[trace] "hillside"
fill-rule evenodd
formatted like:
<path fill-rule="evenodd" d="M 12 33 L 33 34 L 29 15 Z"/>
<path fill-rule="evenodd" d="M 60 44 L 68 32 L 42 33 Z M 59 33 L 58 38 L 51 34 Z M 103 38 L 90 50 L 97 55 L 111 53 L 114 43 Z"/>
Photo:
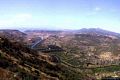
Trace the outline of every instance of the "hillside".
<path fill-rule="evenodd" d="M 10 42 L 8 39 L 0 37 L 0 80 L 82 80 L 80 79 L 85 80 L 90 77 L 86 75 L 81 73 L 80 71 L 75 71 L 77 70 L 67 67 L 69 66 L 64 65 L 53 55 L 47 54 L 40 52 L 35 51 L 28 48 L 24 46 L 19 43 L 14 42 Z"/>
<path fill-rule="evenodd" d="M 100 29 L 92 28 L 94 29 L 85 29 L 69 31 L 43 31 L 39 30 L 27 31 L 24 33 L 21 32 L 16 30 L 10 31 L 5 31 L 0 31 L 3 36 L 0 37 L 0 73 L 0 79 L 3 80 L 55 80 L 97 80 L 109 78 L 116 78 L 120 77 L 120 34 L 118 33 L 113 32 Z M 12 35 L 11 37 L 9 36 Z M 22 35 L 21 37 L 19 36 Z"/>
<path fill-rule="evenodd" d="M 120 62 L 120 36 L 119 38 L 120 34 L 118 33 L 112 32 L 100 29 L 96 29 L 92 28 L 94 29 L 83 29 L 75 31 L 72 31 L 71 34 L 68 30 L 68 32 L 62 32 L 58 34 L 56 34 L 46 37 L 42 43 L 35 45 L 37 46 L 33 48 L 36 50 L 45 52 L 44 51 L 43 49 L 47 50 L 47 53 L 45 54 L 53 54 L 59 57 L 63 64 L 64 64 L 70 67 L 74 68 L 78 70 L 84 69 L 86 72 L 86 74 L 89 74 L 94 76 L 98 79 L 100 79 L 104 77 L 109 77 L 109 76 L 113 77 L 116 76 L 120 76 L 120 71 L 119 73 L 120 67 L 119 69 L 120 65 L 119 66 Z M 58 47 L 62 49 L 64 51 L 59 51 L 57 47 Z M 50 47 L 48 46 L 53 46 L 55 47 Z"/>
<path fill-rule="evenodd" d="M 0 37 L 4 37 L 10 40 L 10 41 L 17 42 L 23 42 L 27 35 L 24 33 L 18 30 L 6 29 L 2 29 L 4 30 L 0 30 Z"/>

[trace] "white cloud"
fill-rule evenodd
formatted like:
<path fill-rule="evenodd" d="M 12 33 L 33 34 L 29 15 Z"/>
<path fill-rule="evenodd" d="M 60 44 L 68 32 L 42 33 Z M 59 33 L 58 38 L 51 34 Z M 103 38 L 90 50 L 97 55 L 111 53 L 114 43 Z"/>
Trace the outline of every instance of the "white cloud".
<path fill-rule="evenodd" d="M 101 11 L 101 8 L 99 7 L 95 7 L 94 11 Z"/>
<path fill-rule="evenodd" d="M 91 12 L 90 12 L 87 14 L 88 16 L 95 15 L 101 11 L 103 9 L 99 7 L 96 7 L 92 9 Z"/>
<path fill-rule="evenodd" d="M 30 14 L 25 13 L 21 13 L 22 14 L 9 15 L 5 15 L 4 16 L 3 15 L 4 19 L 0 19 L 0 25 L 7 26 L 21 25 L 25 24 L 23 23 L 27 23 L 32 19 L 32 15 Z"/>

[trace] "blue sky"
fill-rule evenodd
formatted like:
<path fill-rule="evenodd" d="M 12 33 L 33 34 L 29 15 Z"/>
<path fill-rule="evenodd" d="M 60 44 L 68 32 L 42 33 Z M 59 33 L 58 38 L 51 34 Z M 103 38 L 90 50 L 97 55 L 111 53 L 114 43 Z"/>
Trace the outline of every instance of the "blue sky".
<path fill-rule="evenodd" d="M 120 30 L 120 0 L 0 0 L 0 29 L 6 29 L 4 28 L 15 29 L 56 29 L 73 29 L 88 28 L 92 28 L 97 27 L 113 31 L 119 32 Z"/>

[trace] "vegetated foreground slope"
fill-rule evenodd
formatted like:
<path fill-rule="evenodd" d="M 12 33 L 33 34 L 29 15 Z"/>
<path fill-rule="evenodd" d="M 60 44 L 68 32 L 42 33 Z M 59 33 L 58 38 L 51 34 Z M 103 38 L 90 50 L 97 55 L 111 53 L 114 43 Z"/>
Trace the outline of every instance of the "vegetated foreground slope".
<path fill-rule="evenodd" d="M 100 29 L 83 29 L 81 30 L 71 32 L 73 33 L 66 34 L 69 32 L 64 32 L 64 34 L 55 34 L 48 37 L 43 40 L 45 41 L 41 44 L 36 46 L 36 49 L 40 48 L 39 49 L 39 50 L 45 48 L 49 48 L 49 50 L 52 50 L 52 48 L 48 46 L 56 46 L 61 48 L 65 51 L 51 51 L 47 52 L 55 55 L 58 56 L 59 56 L 63 64 L 76 69 L 79 70 L 84 69 L 84 71 L 87 71 L 83 74 L 89 74 L 93 75 L 97 78 L 100 79 L 104 77 L 109 77 L 109 76 L 113 77 L 120 76 L 120 40 L 120 34 L 108 31 L 107 31 Z"/>
<path fill-rule="evenodd" d="M 88 76 L 89 75 L 82 74 L 82 72 L 75 70 L 77 69 L 69 68 L 69 66 L 62 64 L 54 55 L 50 55 L 35 51 L 28 48 L 19 43 L 14 42 L 10 42 L 8 39 L 0 37 L 0 80 L 88 80 L 93 78 Z"/>

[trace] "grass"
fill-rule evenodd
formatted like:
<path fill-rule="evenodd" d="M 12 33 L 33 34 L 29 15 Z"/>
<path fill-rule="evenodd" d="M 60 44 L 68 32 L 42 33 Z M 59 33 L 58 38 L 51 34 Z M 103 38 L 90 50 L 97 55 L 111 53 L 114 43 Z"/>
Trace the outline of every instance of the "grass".
<path fill-rule="evenodd" d="M 95 68 L 93 69 L 94 73 L 107 72 L 109 72 L 120 71 L 120 65 L 112 65 L 110 66 L 102 67 L 98 68 Z"/>

